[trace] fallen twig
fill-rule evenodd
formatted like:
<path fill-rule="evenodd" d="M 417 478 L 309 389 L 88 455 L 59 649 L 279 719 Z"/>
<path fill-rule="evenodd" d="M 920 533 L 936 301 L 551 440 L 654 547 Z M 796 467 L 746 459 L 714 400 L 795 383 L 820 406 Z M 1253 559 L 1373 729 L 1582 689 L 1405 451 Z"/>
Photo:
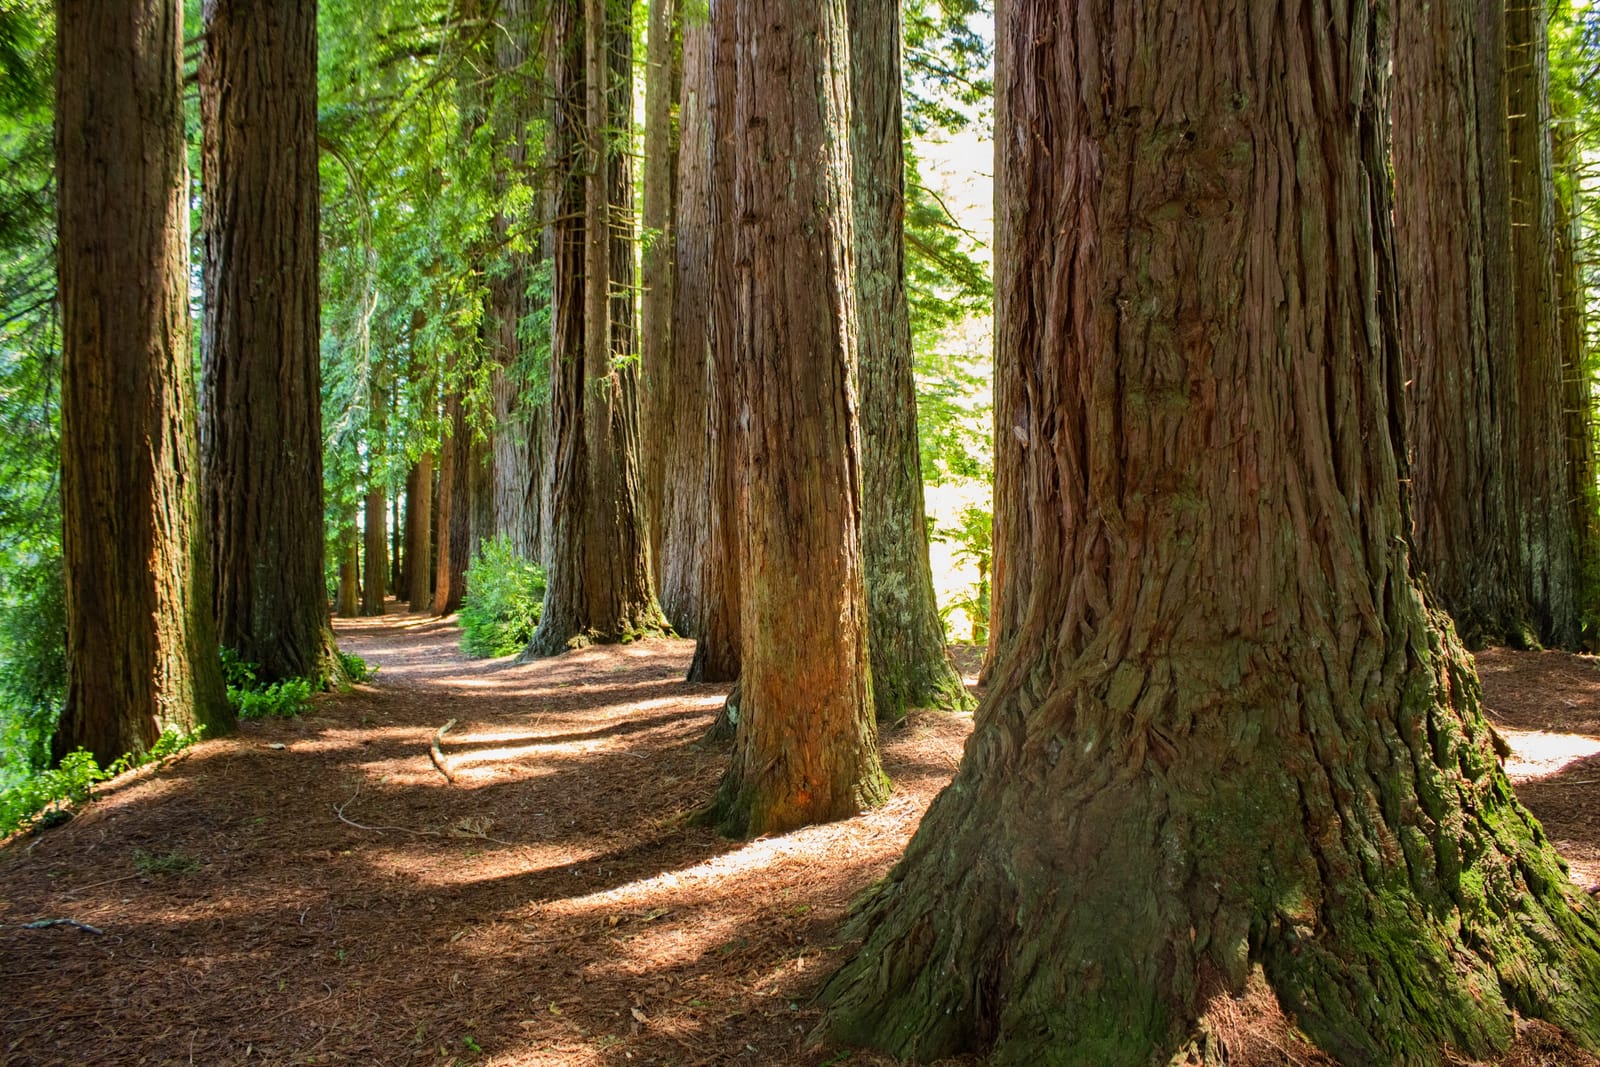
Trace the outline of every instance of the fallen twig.
<path fill-rule="evenodd" d="M 427 836 L 440 837 L 445 836 L 438 831 L 422 830 L 416 830 L 404 827 L 392 826 L 374 826 L 358 823 L 344 815 L 344 810 L 359 797 L 360 787 L 358 783 L 355 794 L 343 804 L 333 804 L 333 809 L 337 817 L 346 824 L 358 829 L 381 834 L 387 832 L 398 832 L 418 836 Z"/>
<path fill-rule="evenodd" d="M 456 725 L 457 720 L 453 718 L 438 730 L 430 746 L 430 758 L 434 765 L 450 784 L 454 784 L 455 778 L 453 773 L 446 764 L 441 747 L 441 743 L 446 733 Z"/>
<path fill-rule="evenodd" d="M 21 925 L 26 929 L 42 929 L 65 926 L 75 928 L 95 935 L 104 936 L 104 931 L 86 923 L 72 919 L 60 918 L 56 919 L 43 919 Z"/>

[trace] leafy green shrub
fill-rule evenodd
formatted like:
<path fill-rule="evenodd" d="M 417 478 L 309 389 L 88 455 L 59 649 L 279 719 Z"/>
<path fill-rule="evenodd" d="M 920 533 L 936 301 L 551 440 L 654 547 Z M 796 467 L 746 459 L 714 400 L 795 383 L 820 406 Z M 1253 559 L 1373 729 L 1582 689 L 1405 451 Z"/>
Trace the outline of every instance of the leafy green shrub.
<path fill-rule="evenodd" d="M 91 799 L 94 785 L 112 778 L 128 770 L 167 758 L 201 740 L 202 730 L 189 733 L 169 728 L 146 753 L 124 755 L 105 768 L 101 768 L 90 753 L 81 748 L 66 756 L 57 767 L 45 770 L 0 793 L 0 837 L 39 822 L 48 822 Z"/>
<path fill-rule="evenodd" d="M 461 647 L 469 656 L 492 657 L 514 654 L 526 647 L 540 620 L 545 589 L 545 577 L 542 567 L 515 554 L 508 537 L 501 536 L 482 544 L 466 572 L 466 590 L 458 617 L 463 632 Z"/>
<path fill-rule="evenodd" d="M 377 672 L 379 668 L 369 664 L 359 655 L 341 650 L 337 653 L 341 667 L 347 680 L 351 684 L 361 684 L 371 679 Z"/>
<path fill-rule="evenodd" d="M 0 788 L 43 769 L 49 762 L 49 743 L 64 700 L 66 686 L 64 577 L 59 551 L 54 549 L 6 572 L 3 581 L 4 595 L 0 602 Z"/>
<path fill-rule="evenodd" d="M 221 650 L 222 669 L 228 701 L 240 719 L 283 718 L 297 717 L 310 708 L 312 687 L 308 679 L 292 679 L 266 684 L 259 681 L 257 675 L 258 665 L 243 661 L 235 650 L 225 648 Z"/>

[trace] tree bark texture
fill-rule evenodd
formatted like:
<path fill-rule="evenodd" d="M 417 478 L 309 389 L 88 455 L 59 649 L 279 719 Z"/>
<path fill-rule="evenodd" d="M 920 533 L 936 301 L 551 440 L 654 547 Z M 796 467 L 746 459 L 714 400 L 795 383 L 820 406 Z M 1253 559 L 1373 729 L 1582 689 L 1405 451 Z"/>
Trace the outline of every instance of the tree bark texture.
<path fill-rule="evenodd" d="M 676 633 L 697 637 L 701 621 L 706 534 L 708 525 L 707 470 L 706 316 L 708 312 L 709 156 L 706 65 L 709 61 L 709 31 L 703 10 L 680 18 L 672 0 L 656 0 L 651 19 L 661 21 L 662 55 L 650 58 L 655 97 L 647 97 L 646 173 L 644 226 L 655 238 L 644 259 L 643 342 L 645 444 L 642 451 L 652 535 L 652 557 L 661 606 Z M 678 117 L 676 132 L 671 128 L 674 111 Z M 668 161 L 651 168 L 653 159 Z"/>
<path fill-rule="evenodd" d="M 340 554 L 338 583 L 336 589 L 336 614 L 342 618 L 354 618 L 360 616 L 360 547 L 356 524 L 356 515 L 353 508 L 346 516 L 339 535 Z"/>
<path fill-rule="evenodd" d="M 492 435 L 492 532 L 508 538 L 519 557 L 538 559 L 538 498 L 535 471 L 541 420 L 526 386 L 520 324 L 529 311 L 527 285 L 539 250 L 510 247 L 514 220 L 502 212 L 495 215 L 494 230 L 500 252 L 498 266 L 489 273 L 489 347 L 491 359 Z M 494 62 L 500 84 L 495 87 L 491 115 L 497 146 L 496 187 L 501 196 L 529 180 L 527 128 L 539 96 L 528 71 L 536 28 L 534 0 L 504 0 L 499 16 L 501 31 L 495 35 Z"/>
<path fill-rule="evenodd" d="M 707 523 L 702 542 L 700 617 L 696 631 L 697 643 L 687 680 L 698 682 L 734 682 L 740 675 L 742 631 L 739 457 L 743 448 L 739 435 L 739 397 L 734 334 L 735 275 L 733 262 L 734 178 L 735 25 L 729 0 L 711 0 L 707 28 L 685 30 L 685 137 L 698 137 L 705 148 L 694 147 L 696 164 L 705 159 L 707 188 L 703 200 L 709 212 L 702 235 L 693 203 L 702 198 L 696 186 L 701 171 L 687 165 L 683 168 L 680 271 L 678 298 L 683 311 L 679 318 L 680 351 L 690 351 L 694 321 L 705 331 L 705 482 Z M 705 306 L 699 312 L 689 303 L 697 289 L 697 272 L 689 266 L 700 247 L 705 250 Z M 732 736 L 735 701 L 729 700 L 712 732 Z"/>
<path fill-rule="evenodd" d="M 206 0 L 206 35 L 200 70 L 203 159 L 204 316 L 202 337 L 201 452 L 219 642 L 258 667 L 263 682 L 305 677 L 320 683 L 338 674 L 338 659 L 325 601 L 318 259 L 319 227 L 315 0 Z"/>
<path fill-rule="evenodd" d="M 1561 344 L 1568 482 L 1567 499 L 1574 512 L 1582 612 L 1582 647 L 1592 652 L 1597 647 L 1596 617 L 1600 612 L 1600 523 L 1600 486 L 1597 482 L 1594 376 L 1586 358 L 1586 292 L 1580 277 L 1577 255 L 1580 240 L 1582 184 L 1577 173 L 1580 163 L 1574 158 L 1575 138 L 1566 128 L 1552 134 L 1555 171 L 1572 176 L 1565 193 L 1558 189 L 1556 200 L 1556 283 L 1559 339 Z"/>
<path fill-rule="evenodd" d="M 899 721 L 914 707 L 967 708 L 970 698 L 948 654 L 944 626 L 938 612 L 929 559 L 904 258 L 904 168 L 901 95 L 901 24 L 898 5 L 872 0 L 849 0 L 855 224 L 854 260 L 859 331 L 859 368 L 864 488 L 862 522 L 874 698 L 879 721 Z"/>
<path fill-rule="evenodd" d="M 1509 153 L 1506 135 L 1504 0 L 1455 0 L 1446 3 L 1398 5 L 1395 10 L 1394 110 L 1395 226 L 1401 284 L 1402 338 L 1408 389 L 1407 422 L 1414 524 L 1413 561 L 1469 646 L 1530 642 L 1522 593 L 1516 467 L 1516 351 L 1513 344 Z"/>
<path fill-rule="evenodd" d="M 104 766 L 123 754 L 148 750 L 166 725 L 215 733 L 231 729 L 211 611 L 211 577 L 200 508 L 195 404 L 188 341 L 188 189 L 181 92 L 181 9 L 170 0 L 108 4 L 64 0 L 56 5 L 57 260 L 62 332 L 61 479 L 67 620 L 67 696 L 51 750 L 57 759 L 82 746 Z"/>
<path fill-rule="evenodd" d="M 902 860 L 855 920 L 864 944 L 824 990 L 832 1035 L 924 1061 L 981 1049 L 995 1064 L 1166 1064 L 1215 993 L 1239 991 L 1257 963 L 1296 1024 L 1342 1064 L 1441 1064 L 1446 1046 L 1471 1059 L 1503 1049 L 1514 1036 L 1513 1010 L 1552 1020 L 1600 1044 L 1600 929 L 1497 764 L 1470 660 L 1410 577 L 1399 451 L 1402 392 L 1389 227 L 1386 4 L 1164 0 L 1065 8 L 1055 0 L 1006 0 L 997 23 L 1002 220 L 996 257 L 1010 356 L 1001 374 L 1016 462 L 997 502 L 1031 572 L 1011 586 L 1016 603 L 958 776 L 933 804 Z M 1032 225 L 1018 225 L 1017 196 L 1032 209 Z"/>
<path fill-rule="evenodd" d="M 433 455 L 425 452 L 415 464 L 407 482 L 406 531 L 407 584 L 405 592 L 411 612 L 427 611 L 431 604 L 433 586 L 432 565 L 432 533 Z"/>
<path fill-rule="evenodd" d="M 736 331 L 734 348 L 748 429 L 742 436 L 743 536 L 742 668 L 735 750 L 711 813 L 725 833 L 755 836 L 847 816 L 883 801 L 889 789 L 879 763 L 873 712 L 860 529 L 861 481 L 853 279 L 848 20 L 843 0 L 746 0 L 716 15 L 735 17 L 736 87 L 734 115 Z"/>
<path fill-rule="evenodd" d="M 449 615 L 459 609 L 464 591 L 466 562 L 465 555 L 467 505 L 455 499 L 470 492 L 465 477 L 466 459 L 457 455 L 465 450 L 465 422 L 458 393 L 450 392 L 445 396 L 443 437 L 440 452 L 440 471 L 435 517 L 436 563 L 432 613 L 441 616 Z"/>
<path fill-rule="evenodd" d="M 1520 538 L 1526 597 L 1538 638 L 1545 644 L 1573 649 L 1581 642 L 1584 609 L 1574 502 L 1569 497 L 1568 455 L 1555 268 L 1555 198 L 1551 140 L 1547 4 L 1509 0 L 1506 10 L 1507 75 L 1512 186 L 1510 203 L 1513 238 L 1515 343 L 1517 352 L 1518 481 L 1521 487 Z"/>
<path fill-rule="evenodd" d="M 387 501 L 384 486 L 375 482 L 368 486 L 364 504 L 363 573 L 361 604 L 361 616 L 383 616 L 386 611 L 385 601 L 387 593 L 388 563 Z"/>
<path fill-rule="evenodd" d="M 558 0 L 550 8 L 551 69 L 555 110 L 550 136 L 560 186 L 553 250 L 550 524 L 546 549 L 547 592 L 541 621 L 526 653 L 531 656 L 554 655 L 578 643 L 625 640 L 662 632 L 665 626 L 651 581 L 638 458 L 638 407 L 633 323 L 632 178 L 625 145 L 612 132 L 630 128 L 631 30 L 625 2 Z"/>

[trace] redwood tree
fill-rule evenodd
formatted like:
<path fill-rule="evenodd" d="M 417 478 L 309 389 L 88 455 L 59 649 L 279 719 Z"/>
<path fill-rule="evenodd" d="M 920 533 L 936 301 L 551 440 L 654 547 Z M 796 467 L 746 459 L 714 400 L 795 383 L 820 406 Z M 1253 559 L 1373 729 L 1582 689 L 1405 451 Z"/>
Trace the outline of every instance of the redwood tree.
<path fill-rule="evenodd" d="M 1395 227 L 1401 285 L 1401 334 L 1408 388 L 1407 422 L 1415 532 L 1413 562 L 1468 644 L 1529 642 L 1519 547 L 1517 460 L 1517 350 L 1513 342 L 1510 182 L 1505 89 L 1505 0 L 1457 0 L 1434 4 L 1400 4 L 1395 11 L 1394 123 Z"/>
<path fill-rule="evenodd" d="M 909 316 L 905 284 L 904 175 L 901 93 L 901 25 L 899 5 L 875 0 L 850 0 L 851 147 L 854 167 L 854 255 L 859 331 L 860 390 L 864 484 L 862 534 L 868 595 L 871 660 L 876 711 L 880 720 L 897 721 L 912 707 L 965 707 L 969 698 L 947 652 L 944 626 L 938 612 L 929 560 Z"/>
<path fill-rule="evenodd" d="M 631 162 L 617 131 L 631 128 L 631 26 L 628 3 L 617 0 L 554 0 L 549 9 L 553 116 L 549 140 L 559 187 L 552 253 L 552 376 L 550 410 L 551 469 L 546 550 L 547 589 L 542 618 L 526 654 L 554 655 L 580 642 L 620 640 L 665 629 L 651 579 L 638 464 L 638 408 L 632 317 L 633 281 Z"/>
<path fill-rule="evenodd" d="M 200 82 L 203 140 L 204 317 L 202 339 L 201 452 L 214 580 L 214 602 L 220 643 L 257 665 L 263 681 L 302 677 L 321 682 L 339 673 L 324 586 L 319 289 L 319 223 L 315 0 L 207 0 Z"/>
<path fill-rule="evenodd" d="M 193 382 L 188 345 L 188 178 L 182 105 L 181 6 L 174 0 L 137 0 L 119 5 L 65 0 L 56 4 L 56 171 L 58 206 L 58 273 L 62 333 L 61 472 L 67 625 L 67 696 L 52 747 L 57 759 L 81 745 L 103 764 L 152 745 L 165 725 L 225 732 L 234 722 L 223 691 L 211 603 L 211 579 L 199 499 Z"/>
<path fill-rule="evenodd" d="M 1510 218 L 1513 233 L 1514 325 L 1517 360 L 1517 474 L 1521 495 L 1518 516 L 1525 597 L 1540 641 L 1572 648 L 1580 644 L 1586 604 L 1580 561 L 1580 538 L 1589 526 L 1571 495 L 1556 265 L 1556 215 L 1551 135 L 1547 4 L 1514 0 L 1506 5 L 1507 74 L 1511 163 Z"/>
<path fill-rule="evenodd" d="M 727 833 L 760 835 L 849 815 L 884 799 L 888 786 L 879 765 L 872 703 L 860 529 L 861 487 L 859 427 L 855 396 L 856 328 L 851 260 L 848 28 L 843 0 L 743 0 L 716 9 L 714 17 L 735 19 L 734 263 L 738 265 L 734 354 L 747 430 L 741 434 L 742 544 L 742 672 L 734 754 L 711 813 Z"/>
<path fill-rule="evenodd" d="M 1015 473 L 996 500 L 1028 569 L 960 770 L 857 921 L 866 941 L 824 990 L 833 1035 L 920 1059 L 990 1048 L 995 1063 L 1133 1065 L 1168 1062 L 1215 993 L 1239 991 L 1256 963 L 1298 1025 L 1341 1063 L 1426 1064 L 1491 1054 L 1513 1039 L 1513 1011 L 1551 1020 L 1600 1045 L 1600 928 L 1497 764 L 1470 661 L 1412 581 L 1396 448 L 1401 384 L 1388 230 L 1387 5 L 1301 0 L 1271 7 L 1229 0 L 1063 5 L 1055 0 L 1010 0 L 999 10 L 998 196 L 1003 204 L 996 260 L 1002 386 L 1013 398 L 999 438 Z"/>

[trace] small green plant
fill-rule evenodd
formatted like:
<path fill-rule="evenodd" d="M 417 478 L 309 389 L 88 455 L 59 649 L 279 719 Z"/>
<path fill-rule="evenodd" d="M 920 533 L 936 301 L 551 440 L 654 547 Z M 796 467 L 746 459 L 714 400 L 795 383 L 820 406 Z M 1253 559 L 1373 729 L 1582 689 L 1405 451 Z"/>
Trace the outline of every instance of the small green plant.
<path fill-rule="evenodd" d="M 341 650 L 337 653 L 340 665 L 346 678 L 350 684 L 361 684 L 371 679 L 377 672 L 379 668 L 369 664 L 359 655 Z"/>
<path fill-rule="evenodd" d="M 138 848 L 133 855 L 133 866 L 138 873 L 149 876 L 160 875 L 193 873 L 199 870 L 202 864 L 196 859 L 178 849 L 157 855 Z"/>
<path fill-rule="evenodd" d="M 301 715 L 311 706 L 312 685 L 308 679 L 289 679 L 265 685 L 257 679 L 258 666 L 243 660 L 234 649 L 223 648 L 221 652 L 222 669 L 228 700 L 240 719 L 291 718 Z"/>
<path fill-rule="evenodd" d="M 991 570 L 993 551 L 993 517 L 990 511 L 978 505 L 969 505 L 960 514 L 956 526 L 935 531 L 938 536 L 956 543 L 955 558 L 973 564 L 977 571 L 977 582 L 947 604 L 942 612 L 947 622 L 950 613 L 959 609 L 971 624 L 971 642 L 975 644 L 987 643 L 990 618 Z"/>
<path fill-rule="evenodd" d="M 57 767 L 45 770 L 0 793 L 0 837 L 27 827 L 50 824 L 69 817 L 70 809 L 91 801 L 94 786 L 128 770 L 175 755 L 200 740 L 202 731 L 190 733 L 170 728 L 145 753 L 124 755 L 105 768 L 101 768 L 91 754 L 81 748 L 63 758 Z"/>
<path fill-rule="evenodd" d="M 538 565 L 516 555 L 508 537 L 502 536 L 484 543 L 471 562 L 466 575 L 466 590 L 459 616 L 463 634 L 460 647 L 469 655 L 481 657 L 503 656 L 520 652 L 532 637 L 540 619 L 545 588 L 545 574 Z"/>

